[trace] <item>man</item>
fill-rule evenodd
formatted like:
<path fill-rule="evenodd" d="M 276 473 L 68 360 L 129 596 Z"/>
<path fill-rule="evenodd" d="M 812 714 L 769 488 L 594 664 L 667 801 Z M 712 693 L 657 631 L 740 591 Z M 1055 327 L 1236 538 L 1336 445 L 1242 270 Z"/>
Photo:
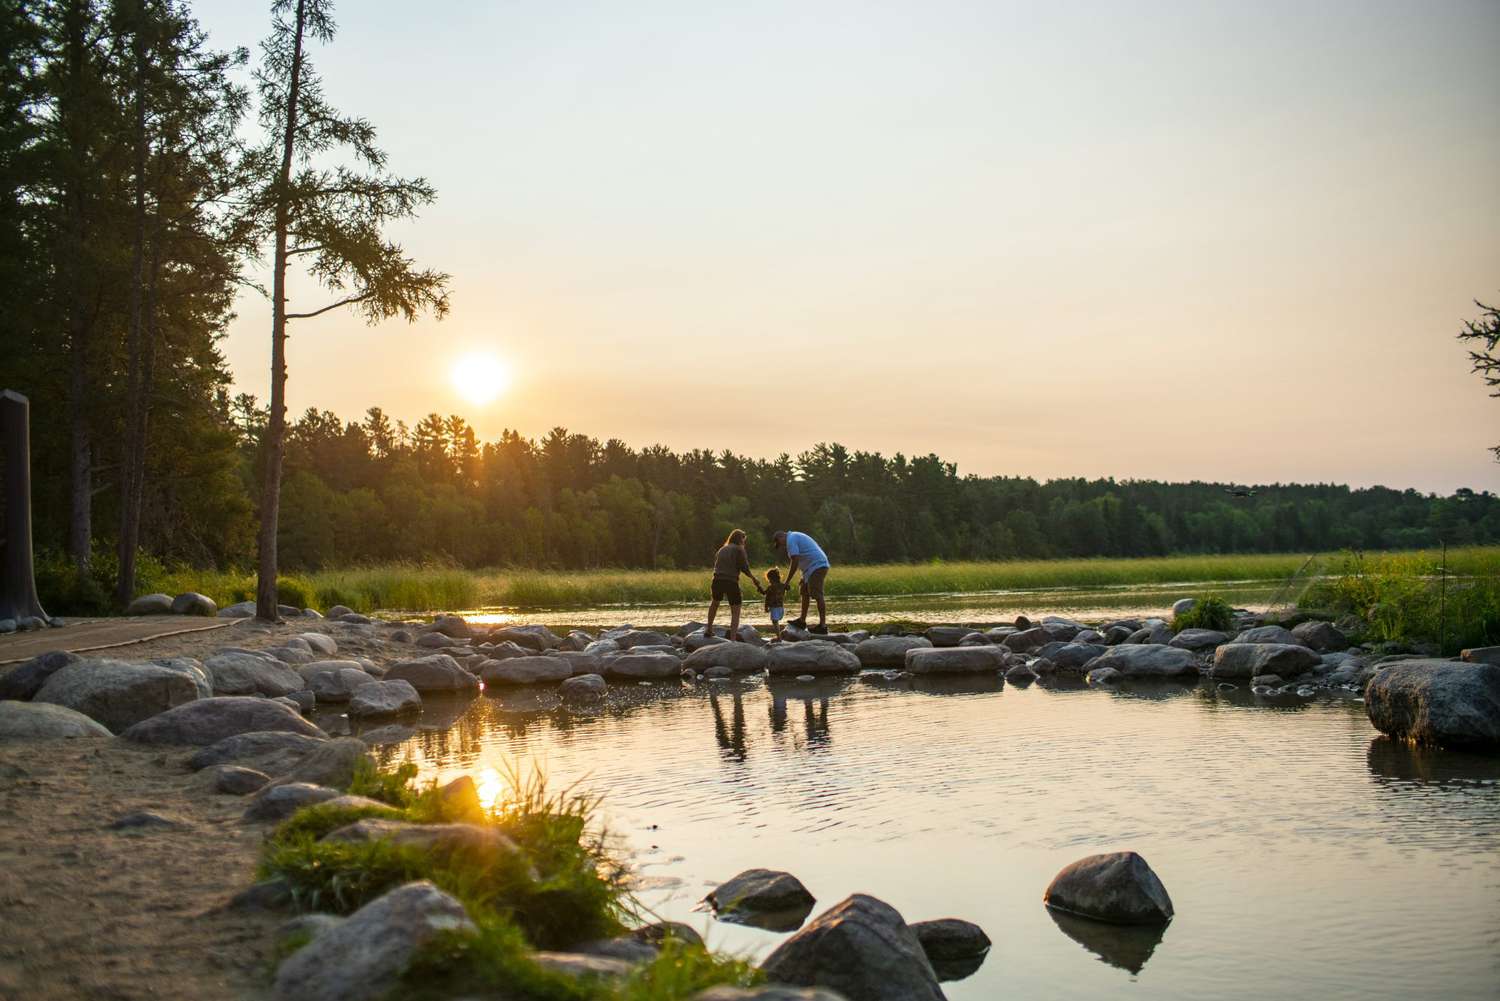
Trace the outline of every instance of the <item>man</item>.
<path fill-rule="evenodd" d="M 810 599 L 816 601 L 820 622 L 809 631 L 818 634 L 827 634 L 824 583 L 831 563 L 819 545 L 807 534 L 795 531 L 779 531 L 772 537 L 778 552 L 789 557 L 789 569 L 786 580 L 789 587 L 799 569 L 803 576 L 800 617 L 788 624 L 806 629 Z"/>

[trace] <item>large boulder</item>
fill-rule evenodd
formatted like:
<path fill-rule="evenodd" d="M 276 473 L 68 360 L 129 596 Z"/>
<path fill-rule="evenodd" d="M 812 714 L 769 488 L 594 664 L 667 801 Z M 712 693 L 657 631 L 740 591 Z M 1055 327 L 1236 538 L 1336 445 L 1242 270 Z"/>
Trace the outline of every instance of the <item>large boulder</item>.
<path fill-rule="evenodd" d="M 1131 633 L 1122 643 L 1132 645 L 1163 645 L 1168 644 L 1174 635 L 1170 627 L 1164 622 L 1160 620 L 1148 620 L 1142 627 Z"/>
<path fill-rule="evenodd" d="M 127 740 L 149 744 L 207 746 L 230 736 L 257 731 L 282 731 L 311 737 L 326 738 L 326 733 L 305 719 L 296 711 L 279 702 L 253 697 L 215 697 L 180 705 L 130 726 L 122 735 Z"/>
<path fill-rule="evenodd" d="M 924 637 L 908 636 L 876 636 L 862 641 L 856 645 L 854 652 L 864 669 L 898 669 L 905 666 L 907 651 L 917 649 L 926 649 L 935 647 L 932 641 Z"/>
<path fill-rule="evenodd" d="M 223 651 L 208 658 L 204 663 L 204 669 L 208 674 L 216 696 L 260 695 L 275 698 L 306 688 L 303 678 L 289 665 L 265 653 L 245 651 Z"/>
<path fill-rule="evenodd" d="M 437 616 L 428 629 L 434 632 L 441 633 L 452 638 L 469 638 L 472 634 L 471 629 L 467 621 L 460 616 L 452 614 L 443 614 Z"/>
<path fill-rule="evenodd" d="M 320 743 L 288 772 L 275 780 L 272 786 L 300 783 L 343 790 L 348 788 L 359 764 L 366 754 L 366 746 L 361 740 L 350 737 L 341 737 Z"/>
<path fill-rule="evenodd" d="M 1296 638 L 1296 642 L 1320 653 L 1336 652 L 1347 649 L 1351 643 L 1343 632 L 1331 623 L 1317 620 L 1310 620 L 1299 624 L 1292 629 L 1292 635 Z"/>
<path fill-rule="evenodd" d="M 914 675 L 992 673 L 1003 670 L 1007 664 L 1007 655 L 1004 648 L 992 645 L 925 649 L 917 648 L 909 650 L 905 656 L 904 669 Z"/>
<path fill-rule="evenodd" d="M 34 701 L 62 705 L 87 715 L 116 733 L 157 714 L 200 698 L 199 686 L 186 674 L 160 665 L 90 658 L 73 663 L 51 675 L 34 697 Z"/>
<path fill-rule="evenodd" d="M 571 650 L 557 650 L 548 655 L 562 660 L 569 664 L 573 676 L 603 673 L 603 659 L 597 655 Z"/>
<path fill-rule="evenodd" d="M 1226 633 L 1216 630 L 1193 628 L 1183 630 L 1173 637 L 1168 645 L 1192 651 L 1211 649 L 1228 642 L 1229 638 Z"/>
<path fill-rule="evenodd" d="M 645 680 L 676 678 L 681 674 L 683 662 L 673 654 L 662 652 L 620 653 L 603 659 L 606 675 L 612 677 Z"/>
<path fill-rule="evenodd" d="M 932 646 L 941 648 L 956 647 L 960 644 L 964 637 L 973 631 L 968 626 L 932 626 L 925 631 L 924 636 Z"/>
<path fill-rule="evenodd" d="M 247 618 L 254 617 L 256 613 L 256 601 L 248 600 L 230 605 L 220 609 L 217 614 L 218 617 L 233 618 Z"/>
<path fill-rule="evenodd" d="M 1454 661 L 1415 659 L 1381 665 L 1365 688 L 1366 710 L 1371 723 L 1384 734 L 1418 743 L 1486 750 L 1500 749 L 1500 665 Z"/>
<path fill-rule="evenodd" d="M 171 657 L 153 660 L 151 663 L 182 674 L 191 680 L 201 699 L 214 695 L 211 679 L 201 661 L 188 657 Z"/>
<path fill-rule="evenodd" d="M 1000 641 L 1008 649 L 1015 652 L 1027 652 L 1035 650 L 1053 641 L 1067 641 L 1043 626 L 1037 626 L 1010 633 Z"/>
<path fill-rule="evenodd" d="M 40 655 L 22 664 L 0 679 L 0 700 L 31 700 L 54 673 L 83 659 L 79 655 L 65 651 L 51 651 Z"/>
<path fill-rule="evenodd" d="M 250 731 L 227 736 L 204 747 L 192 755 L 187 764 L 196 770 L 224 765 L 241 765 L 274 775 L 282 774 L 290 770 L 306 756 L 326 741 L 326 737 L 286 731 Z"/>
<path fill-rule="evenodd" d="M 165 614 L 171 614 L 173 610 L 173 598 L 163 593 L 153 593 L 140 596 L 131 601 L 126 609 L 125 614 L 131 616 L 139 616 Z"/>
<path fill-rule="evenodd" d="M 82 713 L 61 705 L 15 701 L 0 701 L 0 741 L 50 739 L 99 736 L 104 737 L 113 736 L 105 726 Z"/>
<path fill-rule="evenodd" d="M 700 648 L 692 653 L 683 661 L 682 666 L 701 672 L 717 667 L 725 668 L 735 673 L 748 673 L 764 670 L 769 660 L 769 653 L 765 647 L 743 642 L 730 642 Z"/>
<path fill-rule="evenodd" d="M 329 842 L 360 843 L 387 841 L 397 845 L 412 845 L 434 852 L 448 854 L 460 852 L 487 858 L 515 854 L 517 850 L 513 842 L 495 825 L 486 823 L 416 823 L 399 819 L 382 817 L 366 817 L 326 834 L 322 840 Z M 475 807 L 482 815 L 482 809 L 476 802 Z"/>
<path fill-rule="evenodd" d="M 486 661 L 481 668 L 481 677 L 486 686 L 515 685 L 554 683 L 573 676 L 572 663 L 560 657 L 534 655 L 532 656 L 511 658 L 499 661 Z"/>
<path fill-rule="evenodd" d="M 346 711 L 351 719 L 358 719 L 394 715 L 420 709 L 422 702 L 420 695 L 412 685 L 404 680 L 372 680 L 367 677 L 366 682 L 353 689 Z"/>
<path fill-rule="evenodd" d="M 287 958 L 277 971 L 274 986 L 277 996 L 288 1001 L 361 1001 L 390 994 L 415 954 L 438 936 L 455 931 L 476 930 L 462 904 L 426 880 L 402 885 L 361 908 L 339 925 L 324 932 Z"/>
<path fill-rule="evenodd" d="M 537 656 L 538 651 L 530 647 L 526 647 L 510 641 L 503 641 L 498 643 L 481 645 L 479 650 L 487 659 L 498 661 L 512 658 Z"/>
<path fill-rule="evenodd" d="M 1088 662 L 1085 666 L 1089 671 L 1107 667 L 1115 669 L 1122 677 L 1131 678 L 1176 677 L 1186 675 L 1196 675 L 1198 671 L 1196 660 L 1191 652 L 1163 644 L 1126 644 L 1107 648 L 1106 652 Z"/>
<path fill-rule="evenodd" d="M 217 615 L 218 609 L 216 602 L 207 596 L 197 592 L 185 592 L 172 599 L 170 609 L 173 614 L 179 615 L 212 617 Z"/>
<path fill-rule="evenodd" d="M 565 700 L 574 701 L 586 701 L 601 698 L 607 694 L 607 683 L 600 674 L 585 674 L 571 677 L 563 681 L 560 686 L 560 693 Z"/>
<path fill-rule="evenodd" d="M 1073 863 L 1061 870 L 1044 893 L 1044 902 L 1050 907 L 1098 920 L 1121 924 L 1163 924 L 1171 920 L 1173 913 L 1172 903 L 1162 883 L 1144 859 L 1134 852 L 1127 851 L 1090 856 Z"/>
<path fill-rule="evenodd" d="M 1052 649 L 1039 651 L 1057 670 L 1067 672 L 1080 672 L 1084 665 L 1107 652 L 1108 646 L 1096 644 L 1070 642 L 1061 644 Z"/>
<path fill-rule="evenodd" d="M 478 688 L 479 679 L 459 665 L 452 656 L 445 654 L 435 654 L 398 663 L 390 667 L 384 676 L 386 680 L 405 680 L 420 693 L 452 691 L 468 691 Z"/>
<path fill-rule="evenodd" d="M 317 703 L 344 703 L 349 701 L 354 691 L 373 680 L 371 675 L 365 672 L 358 662 L 346 660 L 316 661 L 294 669 L 304 680 L 304 688 L 313 692 Z"/>
<path fill-rule="evenodd" d="M 857 893 L 814 919 L 809 925 L 782 943 L 761 965 L 769 980 L 798 986 L 831 988 L 853 1001 L 941 1001 L 944 997 L 934 971 L 914 933 L 895 909 L 872 897 Z"/>
<path fill-rule="evenodd" d="M 241 818 L 248 823 L 278 823 L 305 807 L 334 800 L 340 796 L 340 792 L 336 789 L 301 782 L 278 784 L 265 787 L 252 798 Z"/>
<path fill-rule="evenodd" d="M 495 642 L 512 642 L 535 652 L 543 652 L 559 647 L 563 640 L 546 627 L 541 625 L 507 626 L 491 632 L 490 637 Z"/>
<path fill-rule="evenodd" d="M 1291 631 L 1279 625 L 1272 624 L 1254 627 L 1240 632 L 1232 642 L 1242 644 L 1248 643 L 1261 644 L 1301 645 Z"/>
<path fill-rule="evenodd" d="M 671 646 L 670 636 L 662 632 L 651 630 L 640 630 L 630 629 L 609 632 L 600 637 L 613 640 L 621 650 L 626 650 L 641 646 Z"/>
<path fill-rule="evenodd" d="M 861 668 L 860 660 L 854 653 L 838 644 L 823 640 L 813 640 L 794 643 L 784 643 L 770 649 L 766 669 L 773 675 L 790 675 L 836 673 L 857 673 Z"/>
<path fill-rule="evenodd" d="M 335 638 L 326 634 L 313 632 L 301 633 L 296 639 L 307 645 L 312 651 L 327 657 L 334 657 L 338 651 L 338 645 Z"/>
<path fill-rule="evenodd" d="M 1306 647 L 1268 642 L 1244 643 L 1238 641 L 1218 647 L 1209 673 L 1216 678 L 1251 678 L 1262 675 L 1275 674 L 1285 678 L 1291 678 L 1312 670 L 1322 663 L 1320 656 Z"/>

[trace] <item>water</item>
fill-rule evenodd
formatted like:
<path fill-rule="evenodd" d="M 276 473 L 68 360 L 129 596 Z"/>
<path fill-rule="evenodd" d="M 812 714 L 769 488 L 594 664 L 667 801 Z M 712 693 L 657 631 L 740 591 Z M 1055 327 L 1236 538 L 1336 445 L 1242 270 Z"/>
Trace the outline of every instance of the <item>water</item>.
<path fill-rule="evenodd" d="M 1169 617 L 1172 604 L 1182 597 L 1216 594 L 1235 605 L 1262 612 L 1286 585 L 1282 580 L 1240 580 L 1106 586 L 1039 588 L 882 596 L 833 596 L 828 599 L 830 619 L 837 625 L 857 625 L 897 619 L 933 622 L 997 623 L 1012 620 L 1018 613 L 1046 613 L 1097 621 L 1128 617 L 1157 616 Z M 706 577 L 702 602 L 652 605 L 603 605 L 586 608 L 524 609 L 506 606 L 493 606 L 459 612 L 471 623 L 560 623 L 590 629 L 629 623 L 639 626 L 679 625 L 705 616 L 708 602 Z M 757 600 L 744 606 L 748 622 L 767 626 L 768 621 Z M 727 609 L 722 609 L 720 621 L 727 621 Z"/>
<path fill-rule="evenodd" d="M 1407 748 L 1377 737 L 1357 700 L 1345 695 L 1264 699 L 1203 684 L 1122 691 L 978 683 L 878 683 L 866 679 L 611 687 L 610 702 L 590 712 L 561 708 L 551 691 L 516 690 L 448 703 L 430 700 L 419 737 L 385 751 L 391 761 L 410 757 L 431 777 L 475 776 L 485 795 L 498 795 L 504 761 L 540 759 L 556 783 L 580 781 L 606 796 L 605 815 L 639 867 L 643 900 L 663 916 L 692 923 L 717 947 L 763 956 L 784 936 L 716 921 L 693 906 L 717 882 L 751 866 L 791 870 L 817 895 L 819 912 L 857 890 L 885 899 L 912 921 L 953 915 L 978 922 L 995 942 L 988 959 L 973 976 L 944 986 L 953 1001 L 996 998 L 1494 998 L 1500 995 L 1500 758 Z M 1055 872 L 1085 854 L 1123 849 L 1137 850 L 1154 866 L 1172 897 L 1178 915 L 1160 936 L 1052 918 L 1040 899 Z"/>

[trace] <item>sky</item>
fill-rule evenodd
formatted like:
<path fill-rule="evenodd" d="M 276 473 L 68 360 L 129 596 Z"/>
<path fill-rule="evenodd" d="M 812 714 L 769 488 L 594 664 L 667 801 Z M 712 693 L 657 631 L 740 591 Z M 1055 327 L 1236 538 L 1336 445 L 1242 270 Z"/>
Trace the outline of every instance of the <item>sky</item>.
<path fill-rule="evenodd" d="M 313 405 L 355 420 L 372 404 L 412 423 L 428 412 L 463 414 L 487 440 L 509 427 L 535 437 L 558 425 L 597 437 L 772 457 L 826 441 L 885 453 L 938 454 L 975 474 L 1371 484 L 1445 492 L 1461 486 L 1500 491 L 1500 404 L 1470 370 L 1457 331 L 1500 295 L 1499 5 L 1492 0 L 1033 3 L 1025 2 L 492 2 L 362 0 L 337 7 L 338 38 L 311 52 L 334 106 L 373 121 L 396 173 L 427 177 L 439 200 L 393 233 L 420 264 L 452 274 L 450 317 L 370 326 L 336 312 L 291 325 L 288 401 L 294 415 Z M 239 390 L 266 395 L 270 305 L 247 293 L 223 345 Z M 254 45 L 267 32 L 269 3 L 198 0 L 192 6 L 217 46 Z M 460 393 L 453 369 L 502 364 L 505 391 L 482 405 Z M 328 294 L 296 282 L 292 311 L 325 304 Z"/>

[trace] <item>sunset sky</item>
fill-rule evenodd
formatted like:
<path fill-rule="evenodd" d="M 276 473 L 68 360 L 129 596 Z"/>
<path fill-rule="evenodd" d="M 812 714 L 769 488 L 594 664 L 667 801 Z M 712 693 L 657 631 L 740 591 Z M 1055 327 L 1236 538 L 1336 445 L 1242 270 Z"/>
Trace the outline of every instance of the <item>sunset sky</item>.
<path fill-rule="evenodd" d="M 1045 4 L 992 2 L 479 3 L 345 0 L 335 43 L 312 51 L 334 105 L 373 120 L 395 171 L 429 178 L 440 199 L 398 235 L 421 264 L 452 272 L 451 317 L 368 328 L 350 314 L 293 324 L 288 402 L 356 418 L 372 403 L 411 422 L 430 411 L 464 414 L 486 439 L 509 427 L 537 436 L 556 424 L 603 438 L 774 455 L 823 440 L 886 453 L 939 453 L 969 473 L 1008 475 L 1376 483 L 1427 490 L 1500 489 L 1500 468 L 1485 449 L 1500 442 L 1500 400 L 1490 399 L 1455 336 L 1477 299 L 1500 300 L 1500 5 L 1492 1 Z M 239 389 L 264 396 L 269 377 L 269 305 L 247 295 L 225 344 Z M 217 46 L 254 45 L 267 32 L 269 3 L 199 0 L 193 6 Z M 466 356 L 494 365 L 505 390 L 483 406 L 461 396 L 452 369 Z M 326 296 L 300 285 L 292 308 L 323 305 Z"/>

